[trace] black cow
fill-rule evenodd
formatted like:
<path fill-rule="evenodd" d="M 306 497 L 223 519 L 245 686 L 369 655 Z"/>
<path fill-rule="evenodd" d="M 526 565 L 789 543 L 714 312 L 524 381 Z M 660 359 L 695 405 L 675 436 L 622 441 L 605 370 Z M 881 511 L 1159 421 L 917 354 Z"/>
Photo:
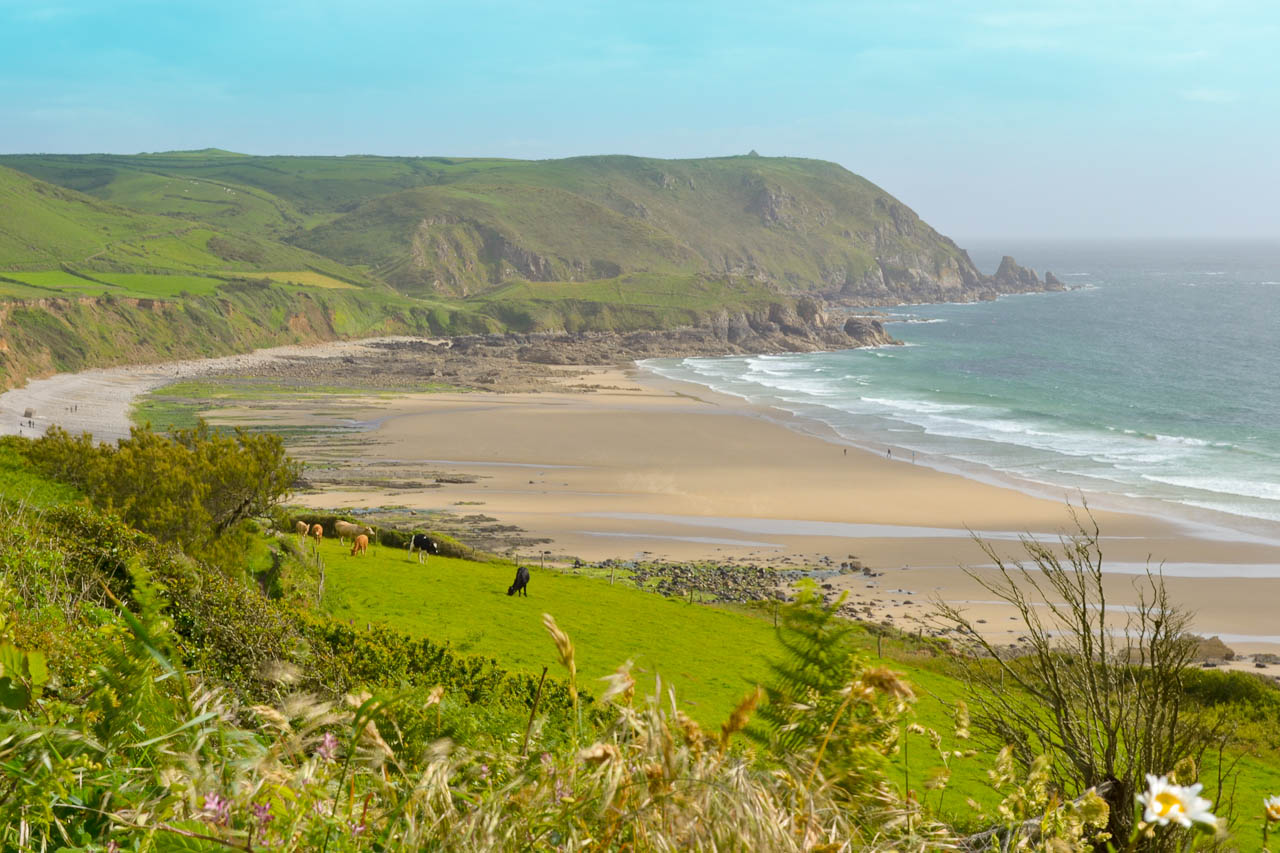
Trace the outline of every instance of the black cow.
<path fill-rule="evenodd" d="M 511 596 L 521 592 L 527 598 L 527 588 L 530 577 L 529 569 L 524 566 L 519 566 L 517 570 L 516 577 L 513 585 L 508 588 L 507 595 Z"/>
<path fill-rule="evenodd" d="M 439 548 L 437 543 L 430 536 L 420 533 L 414 533 L 411 538 L 408 547 L 408 552 L 411 556 L 415 550 L 418 552 L 418 559 L 420 563 L 425 562 L 425 554 L 439 554 Z"/>

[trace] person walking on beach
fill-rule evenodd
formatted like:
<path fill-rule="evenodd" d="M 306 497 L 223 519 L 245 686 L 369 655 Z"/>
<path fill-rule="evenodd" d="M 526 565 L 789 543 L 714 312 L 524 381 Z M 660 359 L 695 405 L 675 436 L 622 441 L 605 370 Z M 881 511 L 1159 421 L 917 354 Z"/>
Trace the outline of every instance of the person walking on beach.
<path fill-rule="evenodd" d="M 892 452 L 891 448 L 887 448 L 886 453 L 886 458 L 891 459 L 892 457 Z"/>

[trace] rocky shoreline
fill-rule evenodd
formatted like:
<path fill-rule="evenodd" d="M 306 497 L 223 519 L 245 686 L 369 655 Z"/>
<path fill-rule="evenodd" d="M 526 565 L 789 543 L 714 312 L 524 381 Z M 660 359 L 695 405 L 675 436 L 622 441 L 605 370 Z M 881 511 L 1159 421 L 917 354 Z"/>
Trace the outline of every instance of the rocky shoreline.
<path fill-rule="evenodd" d="M 334 383 L 381 389 L 413 389 L 426 384 L 441 384 L 463 389 L 505 392 L 563 390 L 567 368 L 606 365 L 625 365 L 646 358 L 710 356 L 811 351 L 897 344 L 877 318 L 864 316 L 831 316 L 816 310 L 808 315 L 777 305 L 757 312 L 718 315 L 706 325 L 662 331 L 556 333 L 546 332 L 471 335 L 437 339 L 403 338 L 373 340 L 325 358 L 320 347 L 305 355 L 295 354 L 267 359 L 226 360 L 207 375 L 312 383 Z"/>

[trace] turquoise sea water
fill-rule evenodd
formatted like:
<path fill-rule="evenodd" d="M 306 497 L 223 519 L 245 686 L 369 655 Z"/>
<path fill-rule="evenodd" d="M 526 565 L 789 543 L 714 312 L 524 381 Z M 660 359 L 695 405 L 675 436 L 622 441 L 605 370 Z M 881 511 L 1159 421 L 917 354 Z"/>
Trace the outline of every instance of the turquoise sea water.
<path fill-rule="evenodd" d="M 1100 505 L 1140 509 L 1275 533 L 1280 511 L 1280 244 L 1160 243 L 1121 245 L 1056 244 L 999 247 L 1041 272 L 1049 268 L 1075 289 L 1069 292 L 1006 297 L 985 303 L 908 306 L 884 309 L 898 321 L 887 328 L 907 346 L 808 354 L 657 360 L 645 364 L 657 374 L 698 384 L 792 413 L 803 423 L 824 424 L 847 441 L 909 460 L 1015 484 L 1056 497 L 1087 495 Z M 977 246 L 971 253 L 981 269 L 994 270 L 1000 255 Z"/>

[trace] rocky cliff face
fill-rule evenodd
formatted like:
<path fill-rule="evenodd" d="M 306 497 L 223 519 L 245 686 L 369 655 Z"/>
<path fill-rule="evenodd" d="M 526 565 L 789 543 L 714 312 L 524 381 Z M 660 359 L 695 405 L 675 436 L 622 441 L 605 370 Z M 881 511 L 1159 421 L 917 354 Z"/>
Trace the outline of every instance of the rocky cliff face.
<path fill-rule="evenodd" d="M 562 161 L 520 162 L 456 167 L 438 176 L 441 183 L 372 198 L 325 225 L 297 237 L 298 244 L 351 263 L 367 264 L 401 290 L 465 297 L 484 293 L 510 282 L 583 282 L 613 279 L 630 274 L 731 278 L 764 285 L 785 297 L 808 294 L 854 306 L 931 301 L 966 301 L 1045 287 L 1034 273 L 1008 261 L 995 276 L 983 276 L 965 252 L 889 193 L 835 164 L 794 158 L 719 158 L 703 160 L 656 160 L 628 157 L 585 157 Z"/>
<path fill-rule="evenodd" d="M 452 346 L 458 353 L 487 353 L 514 348 L 519 361 L 560 365 L 610 363 L 622 358 L 686 357 L 810 351 L 896 344 L 877 319 L 866 317 L 837 318 L 818 315 L 806 320 L 794 308 L 779 305 L 758 311 L 743 313 L 719 312 L 696 326 L 661 331 L 558 333 L 513 333 L 454 337 Z"/>

